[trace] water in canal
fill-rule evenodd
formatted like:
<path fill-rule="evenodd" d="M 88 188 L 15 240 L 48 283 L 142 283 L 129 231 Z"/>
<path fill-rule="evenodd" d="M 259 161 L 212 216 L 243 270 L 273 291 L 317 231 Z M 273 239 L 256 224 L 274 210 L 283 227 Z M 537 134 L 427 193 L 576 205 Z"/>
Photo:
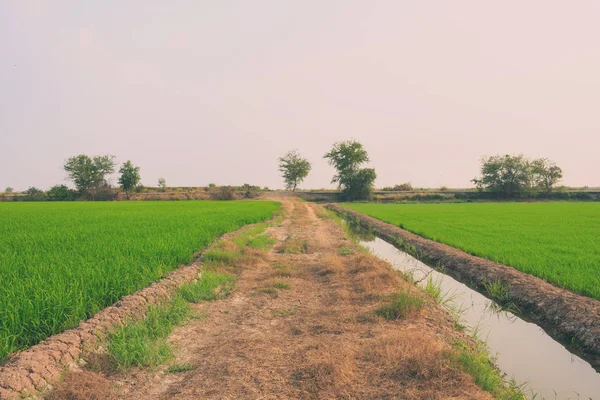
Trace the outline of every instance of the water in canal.
<path fill-rule="evenodd" d="M 600 375 L 590 364 L 571 352 L 564 346 L 552 338 L 540 327 L 533 323 L 525 321 L 509 311 L 499 311 L 499 307 L 491 300 L 476 291 L 448 276 L 433 269 L 381 239 L 365 232 L 358 227 L 350 224 L 351 229 L 357 237 L 361 245 L 367 248 L 375 255 L 391 263 L 395 269 L 412 272 L 416 281 L 429 274 L 427 278 L 441 283 L 442 293 L 453 296 L 452 306 L 463 310 L 462 323 L 471 328 L 477 327 L 479 338 L 485 340 L 491 354 L 496 357 L 497 365 L 509 378 L 513 378 L 518 382 L 527 384 L 528 390 L 536 394 L 535 399 L 600 399 Z M 425 285 L 426 279 L 420 284 Z"/>

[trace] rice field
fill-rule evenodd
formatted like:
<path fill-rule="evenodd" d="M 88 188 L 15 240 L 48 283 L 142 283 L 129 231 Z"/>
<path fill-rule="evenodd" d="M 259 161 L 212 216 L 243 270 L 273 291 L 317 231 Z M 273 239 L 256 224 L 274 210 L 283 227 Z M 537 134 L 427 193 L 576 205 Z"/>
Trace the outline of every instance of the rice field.
<path fill-rule="evenodd" d="M 493 260 L 544 279 L 559 286 L 584 295 L 600 299 L 600 203 L 568 202 L 550 202 L 546 203 L 477 203 L 443 204 L 347 204 L 346 207 L 400 227 L 419 235 L 460 249 L 468 253 Z"/>
<path fill-rule="evenodd" d="M 187 201 L 182 202 L 30 203 L 0 203 L 0 362 L 13 352 L 30 346 L 53 334 L 72 327 L 124 296 L 147 286 L 178 266 L 193 261 L 193 255 L 221 235 L 245 225 L 270 218 L 280 206 L 278 202 L 248 201 L 223 202 L 209 201 Z"/>

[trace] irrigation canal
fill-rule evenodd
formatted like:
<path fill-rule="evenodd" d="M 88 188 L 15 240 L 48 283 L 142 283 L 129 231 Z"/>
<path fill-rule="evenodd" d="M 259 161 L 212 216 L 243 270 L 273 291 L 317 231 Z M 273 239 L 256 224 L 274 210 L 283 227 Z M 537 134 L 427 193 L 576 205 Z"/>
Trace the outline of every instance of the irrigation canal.
<path fill-rule="evenodd" d="M 441 286 L 441 291 L 448 301 L 448 307 L 461 311 L 461 323 L 477 333 L 478 338 L 486 342 L 491 355 L 495 356 L 498 367 L 505 373 L 507 378 L 526 385 L 531 397 L 537 399 L 600 399 L 600 374 L 587 362 L 572 352 L 566 347 L 552 338 L 539 326 L 523 319 L 513 312 L 503 309 L 493 301 L 462 283 L 432 268 L 390 244 L 348 221 L 348 225 L 361 244 L 375 255 L 391 263 L 395 269 L 412 273 L 416 281 L 421 280 L 420 285 L 424 286 L 429 278 Z"/>

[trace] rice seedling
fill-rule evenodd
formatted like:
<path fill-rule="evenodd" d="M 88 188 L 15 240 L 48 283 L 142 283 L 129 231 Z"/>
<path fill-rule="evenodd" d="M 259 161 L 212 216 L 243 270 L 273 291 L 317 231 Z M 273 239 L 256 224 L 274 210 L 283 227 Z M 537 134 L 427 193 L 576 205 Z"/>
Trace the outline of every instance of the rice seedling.
<path fill-rule="evenodd" d="M 73 327 L 123 296 L 144 288 L 180 265 L 190 263 L 198 252 L 220 236 L 247 224 L 254 223 L 270 218 L 280 206 L 277 202 L 240 201 L 236 202 L 191 201 L 187 202 L 0 203 L 0 362 L 13 352 L 35 344 L 51 335 Z"/>
<path fill-rule="evenodd" d="M 460 249 L 468 253 L 493 260 L 546 280 L 559 286 L 590 297 L 600 299 L 600 267 L 597 262 L 600 250 L 600 204 L 583 202 L 514 203 L 500 203 L 420 204 L 348 204 L 347 207 L 403 228 L 416 234 Z"/>

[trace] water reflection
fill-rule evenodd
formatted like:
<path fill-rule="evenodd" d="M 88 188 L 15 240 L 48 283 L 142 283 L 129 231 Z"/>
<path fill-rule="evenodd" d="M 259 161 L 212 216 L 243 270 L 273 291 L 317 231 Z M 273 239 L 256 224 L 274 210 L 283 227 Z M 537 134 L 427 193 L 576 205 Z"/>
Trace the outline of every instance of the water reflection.
<path fill-rule="evenodd" d="M 476 330 L 480 338 L 486 340 L 490 353 L 496 357 L 497 364 L 509 379 L 527 383 L 532 392 L 537 394 L 536 399 L 600 399 L 600 375 L 590 364 L 571 352 L 561 344 L 553 339 L 540 327 L 519 317 L 516 311 L 501 306 L 453 278 L 433 269 L 377 237 L 371 231 L 349 221 L 346 221 L 352 236 L 375 255 L 390 262 L 394 268 L 406 273 L 410 273 L 418 284 L 424 288 L 429 280 L 440 287 L 443 305 L 461 312 L 462 324 Z"/>

